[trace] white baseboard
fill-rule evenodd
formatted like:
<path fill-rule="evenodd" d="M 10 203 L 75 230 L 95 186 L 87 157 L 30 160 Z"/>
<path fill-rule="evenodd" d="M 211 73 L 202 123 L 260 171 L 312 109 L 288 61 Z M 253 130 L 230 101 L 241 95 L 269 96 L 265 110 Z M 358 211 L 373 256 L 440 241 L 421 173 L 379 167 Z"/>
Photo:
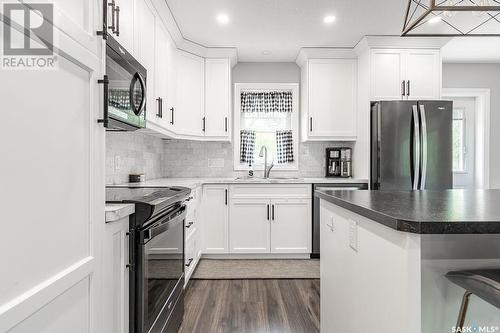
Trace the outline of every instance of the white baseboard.
<path fill-rule="evenodd" d="M 201 258 L 204 259 L 310 259 L 310 254 L 202 254 Z"/>

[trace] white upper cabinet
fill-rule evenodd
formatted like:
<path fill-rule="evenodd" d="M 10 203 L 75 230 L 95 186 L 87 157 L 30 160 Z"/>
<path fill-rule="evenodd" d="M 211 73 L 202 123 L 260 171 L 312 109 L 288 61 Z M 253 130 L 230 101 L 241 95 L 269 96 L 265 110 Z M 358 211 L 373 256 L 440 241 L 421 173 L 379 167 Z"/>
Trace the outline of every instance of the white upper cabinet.
<path fill-rule="evenodd" d="M 441 58 L 439 50 L 431 49 L 375 49 L 371 51 L 371 100 L 378 100 L 421 99 L 439 99 L 441 87 Z"/>
<path fill-rule="evenodd" d="M 371 85 L 372 99 L 375 100 L 384 100 L 382 99 L 395 100 L 403 98 L 403 89 L 402 87 L 404 78 L 403 73 L 404 66 L 403 55 L 399 50 L 373 50 L 371 55 L 372 65 Z"/>
<path fill-rule="evenodd" d="M 230 73 L 231 67 L 229 59 L 205 59 L 205 137 L 217 137 L 230 139 L 230 98 L 231 100 L 230 88 L 231 84 Z"/>
<path fill-rule="evenodd" d="M 156 103 L 155 108 L 155 119 L 157 124 L 167 129 L 171 124 L 169 119 L 170 115 L 167 102 L 170 96 L 169 93 L 169 84 L 168 80 L 169 76 L 169 68 L 168 63 L 170 38 L 168 32 L 165 28 L 159 18 L 156 23 L 156 36 L 155 75 L 155 99 Z"/>
<path fill-rule="evenodd" d="M 406 56 L 406 70 L 405 77 L 407 81 L 407 90 L 406 92 L 409 99 L 440 99 L 441 95 L 441 58 L 439 50 L 420 50 L 409 50 L 405 52 Z"/>
<path fill-rule="evenodd" d="M 176 88 L 175 123 L 175 130 L 177 134 L 195 136 L 203 136 L 206 125 L 206 121 L 204 117 L 204 59 L 200 57 L 184 51 L 178 50 L 176 54 Z"/>
<path fill-rule="evenodd" d="M 357 115 L 357 59 L 309 59 L 302 69 L 302 141 L 322 141 L 326 140 L 349 141 L 356 141 Z"/>
<path fill-rule="evenodd" d="M 108 33 L 120 43 L 129 53 L 134 54 L 134 0 L 108 0 L 108 16 L 107 20 L 108 26 Z"/>
<path fill-rule="evenodd" d="M 156 18 L 155 11 L 149 0 L 136 0 L 135 20 L 136 24 L 135 34 L 137 43 L 136 48 L 136 56 L 138 60 L 147 70 L 147 77 L 146 84 L 147 88 L 146 101 L 146 120 L 152 122 L 157 122 L 157 107 L 155 92 L 155 44 Z"/>

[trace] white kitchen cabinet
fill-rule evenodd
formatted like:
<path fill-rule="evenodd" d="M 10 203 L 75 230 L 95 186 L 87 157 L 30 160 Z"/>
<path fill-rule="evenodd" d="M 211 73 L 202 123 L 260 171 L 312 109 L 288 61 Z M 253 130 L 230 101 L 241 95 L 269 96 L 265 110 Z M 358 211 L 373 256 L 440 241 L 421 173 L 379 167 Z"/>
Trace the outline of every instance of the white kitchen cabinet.
<path fill-rule="evenodd" d="M 229 253 L 229 245 L 228 234 L 229 236 L 228 219 L 229 189 L 227 185 L 205 185 L 203 191 L 203 204 L 202 208 L 203 214 L 202 224 L 203 244 L 203 252 L 208 254 L 213 253 Z"/>
<path fill-rule="evenodd" d="M 205 121 L 206 125 L 205 132 L 205 137 L 222 138 L 226 138 L 230 141 L 230 106 L 231 94 L 230 90 L 231 82 L 231 66 L 228 57 L 221 59 L 205 59 Z"/>
<path fill-rule="evenodd" d="M 229 237 L 230 253 L 270 253 L 270 201 L 266 199 L 257 199 L 237 199 L 231 200 L 230 213 L 230 224 L 229 228 L 230 232 Z"/>
<path fill-rule="evenodd" d="M 355 141 L 357 133 L 357 59 L 308 59 L 302 70 L 302 111 L 302 141 L 322 141 L 326 140 L 347 141 Z"/>
<path fill-rule="evenodd" d="M 148 122 L 158 123 L 157 114 L 157 107 L 155 92 L 155 55 L 156 50 L 155 46 L 156 40 L 155 34 L 156 30 L 156 13 L 151 3 L 147 0 L 136 0 L 135 13 L 135 18 L 136 54 L 139 62 L 146 68 L 147 72 L 146 87 L 147 85 L 146 104 L 146 118 Z"/>
<path fill-rule="evenodd" d="M 122 45 L 129 53 L 134 54 L 134 0 L 107 0 L 108 4 L 108 16 L 107 20 L 108 26 L 108 33 Z"/>
<path fill-rule="evenodd" d="M 184 51 L 178 50 L 176 53 L 176 94 L 175 117 L 175 130 L 177 134 L 203 137 L 206 126 L 206 122 L 204 118 L 204 88 L 205 84 L 204 77 L 204 59 L 200 57 Z"/>
<path fill-rule="evenodd" d="M 271 253 L 311 253 L 312 232 L 311 217 L 311 199 L 275 199 L 271 201 Z"/>
<path fill-rule="evenodd" d="M 117 333 L 128 333 L 129 329 L 128 325 L 129 321 L 129 270 L 128 266 L 129 262 L 129 239 L 128 235 L 129 227 L 129 216 L 118 221 L 110 222 L 105 225 L 105 235 L 103 245 L 103 291 L 105 294 L 103 308 L 104 306 L 104 332 Z"/>
<path fill-rule="evenodd" d="M 162 20 L 156 20 L 156 40 L 155 44 L 156 48 L 155 61 L 155 102 L 154 109 L 155 122 L 163 128 L 168 128 L 171 126 L 170 113 L 168 109 L 169 91 L 169 68 L 168 64 L 170 36 L 168 32 L 161 21 Z M 150 112 L 154 111 L 150 107 Z"/>
<path fill-rule="evenodd" d="M 185 240 L 185 286 L 188 284 L 189 280 L 197 265 L 201 256 L 202 249 L 201 246 L 201 222 L 200 224 L 201 216 L 202 191 L 201 187 L 193 189 L 186 205 L 187 207 L 187 213 L 185 223 L 185 234 L 184 232 Z"/>
<path fill-rule="evenodd" d="M 441 58 L 439 50 L 429 49 L 372 49 L 371 54 L 371 100 L 378 100 L 435 99 L 440 99 L 441 81 Z"/>

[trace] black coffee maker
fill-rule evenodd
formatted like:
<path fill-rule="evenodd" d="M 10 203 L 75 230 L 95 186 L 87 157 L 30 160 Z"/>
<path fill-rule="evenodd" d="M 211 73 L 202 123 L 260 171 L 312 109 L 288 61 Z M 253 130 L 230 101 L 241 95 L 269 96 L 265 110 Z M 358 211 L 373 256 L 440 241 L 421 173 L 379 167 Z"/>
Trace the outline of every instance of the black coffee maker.
<path fill-rule="evenodd" d="M 348 178 L 352 176 L 352 149 L 347 147 L 339 147 L 335 148 L 326 148 L 326 177 L 337 177 Z"/>

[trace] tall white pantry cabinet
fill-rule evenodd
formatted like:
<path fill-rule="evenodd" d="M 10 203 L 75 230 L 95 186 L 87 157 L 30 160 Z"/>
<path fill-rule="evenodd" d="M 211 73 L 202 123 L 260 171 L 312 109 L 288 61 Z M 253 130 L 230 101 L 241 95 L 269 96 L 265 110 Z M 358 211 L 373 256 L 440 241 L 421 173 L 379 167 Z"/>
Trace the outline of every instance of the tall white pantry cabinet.
<path fill-rule="evenodd" d="M 102 85 L 97 84 L 104 74 L 104 40 L 95 32 L 102 28 L 102 0 L 84 1 L 58 1 L 54 3 L 55 23 L 49 23 L 54 32 L 54 51 L 57 58 L 55 69 L 0 70 L 0 86 L 3 96 L 2 116 L 3 128 L 0 134 L 1 173 L 8 176 L 2 182 L 1 198 L 3 211 L 0 239 L 0 262 L 9 263 L 0 276 L 0 332 L 35 332 L 39 333 L 60 332 L 86 333 L 103 331 L 101 248 L 104 224 L 104 162 L 105 132 L 102 124 L 97 122 L 103 112 Z M 30 39 L 23 29 L 2 22 L 2 29 L 11 29 L 14 43 L 22 45 L 24 38 Z M 27 4 L 21 4 L 23 11 L 31 11 Z"/>

